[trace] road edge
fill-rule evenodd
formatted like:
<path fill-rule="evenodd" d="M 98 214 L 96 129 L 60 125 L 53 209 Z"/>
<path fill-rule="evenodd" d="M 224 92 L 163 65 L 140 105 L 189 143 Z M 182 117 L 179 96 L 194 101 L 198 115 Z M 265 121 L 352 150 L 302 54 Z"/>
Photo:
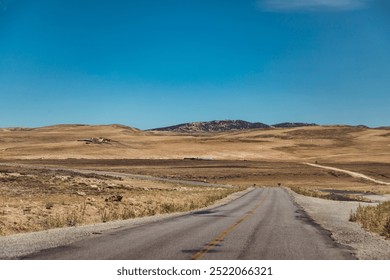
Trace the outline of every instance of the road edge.
<path fill-rule="evenodd" d="M 345 202 L 328 200 L 312 197 L 305 196 L 294 192 L 290 189 L 286 187 L 287 192 L 291 195 L 293 199 L 306 213 L 312 219 L 324 229 L 330 233 L 330 237 L 338 244 L 344 247 L 351 248 L 354 256 L 359 260 L 390 260 L 390 241 L 377 234 L 365 231 L 359 224 L 350 222 L 348 218 L 351 210 L 352 212 L 360 205 L 365 205 L 365 203 L 350 201 Z M 343 212 L 337 212 L 338 207 L 343 208 Z M 317 205 L 323 205 L 320 207 Z"/>

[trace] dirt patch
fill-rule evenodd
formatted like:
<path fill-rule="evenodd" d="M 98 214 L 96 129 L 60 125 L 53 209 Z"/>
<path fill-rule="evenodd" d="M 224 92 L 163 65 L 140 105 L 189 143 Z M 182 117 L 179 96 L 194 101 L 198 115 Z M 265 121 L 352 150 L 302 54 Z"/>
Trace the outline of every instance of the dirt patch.
<path fill-rule="evenodd" d="M 328 170 L 322 170 L 318 168 L 304 165 L 296 162 L 276 161 L 225 160 L 212 160 L 158 159 L 154 160 L 146 159 L 103 159 L 99 160 L 91 159 L 68 159 L 64 160 L 31 160 L 17 161 L 20 163 L 38 166 L 47 166 L 63 168 L 88 169 L 106 171 L 110 171 L 152 176 L 165 178 L 198 181 L 203 182 L 245 186 L 257 185 L 276 186 L 280 183 L 285 186 L 293 186 L 304 187 L 314 189 L 340 189 L 361 191 L 363 189 L 376 193 L 381 191 L 390 193 L 390 188 L 383 188 L 352 177 L 346 174 L 337 172 L 337 176 Z"/>

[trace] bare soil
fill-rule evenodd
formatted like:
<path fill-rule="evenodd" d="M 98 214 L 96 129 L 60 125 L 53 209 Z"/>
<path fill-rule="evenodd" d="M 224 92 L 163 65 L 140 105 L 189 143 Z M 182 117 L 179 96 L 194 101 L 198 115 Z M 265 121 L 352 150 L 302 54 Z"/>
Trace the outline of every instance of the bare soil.
<path fill-rule="evenodd" d="M 314 189 L 318 190 L 333 189 L 354 191 L 366 193 L 383 194 L 390 193 L 390 187 L 377 184 L 361 179 L 352 177 L 344 173 L 330 170 L 326 170 L 306 165 L 300 162 L 278 161 L 225 160 L 202 160 L 180 159 L 161 159 L 157 160 L 145 159 L 103 159 L 99 160 L 91 159 L 65 159 L 61 160 L 29 160 L 17 161 L 18 163 L 39 166 L 45 166 L 107 171 L 111 171 L 152 176 L 166 178 L 198 181 L 211 183 L 228 184 L 240 186 L 276 186 L 280 185 L 292 187 L 301 187 Z M 379 174 L 388 174 L 390 167 L 390 163 L 379 163 L 374 165 L 372 173 Z M 353 164 L 349 163 L 347 167 L 359 170 L 363 167 L 368 169 L 371 163 L 359 163 Z"/>

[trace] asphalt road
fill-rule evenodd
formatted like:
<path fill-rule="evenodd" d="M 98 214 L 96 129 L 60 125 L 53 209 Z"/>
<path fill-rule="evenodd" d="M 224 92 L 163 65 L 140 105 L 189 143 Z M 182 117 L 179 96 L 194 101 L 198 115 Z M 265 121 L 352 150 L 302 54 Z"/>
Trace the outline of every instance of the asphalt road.
<path fill-rule="evenodd" d="M 225 205 L 206 211 L 200 211 L 187 215 L 145 224 L 130 228 L 122 228 L 105 232 L 69 245 L 46 250 L 23 257 L 27 259 L 157 259 L 168 259 L 172 260 L 185 259 L 276 259 L 302 259 L 354 259 L 349 250 L 338 245 L 329 237 L 329 233 L 313 222 L 300 207 L 295 204 L 289 194 L 283 188 L 257 188 L 243 196 Z"/>

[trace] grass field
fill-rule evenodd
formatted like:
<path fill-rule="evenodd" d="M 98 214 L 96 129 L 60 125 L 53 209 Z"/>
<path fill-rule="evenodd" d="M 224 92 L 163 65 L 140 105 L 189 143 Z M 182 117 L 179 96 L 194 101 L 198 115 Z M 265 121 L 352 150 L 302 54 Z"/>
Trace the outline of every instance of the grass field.
<path fill-rule="evenodd" d="M 168 213 L 188 211 L 207 206 L 233 193 L 245 189 L 239 187 L 227 188 L 205 187 L 198 187 L 177 183 L 148 181 L 91 174 L 84 174 L 71 171 L 57 171 L 16 167 L 8 167 L 0 166 L 0 235 L 6 235 L 16 233 L 41 230 L 59 227 L 80 225 Z"/>

